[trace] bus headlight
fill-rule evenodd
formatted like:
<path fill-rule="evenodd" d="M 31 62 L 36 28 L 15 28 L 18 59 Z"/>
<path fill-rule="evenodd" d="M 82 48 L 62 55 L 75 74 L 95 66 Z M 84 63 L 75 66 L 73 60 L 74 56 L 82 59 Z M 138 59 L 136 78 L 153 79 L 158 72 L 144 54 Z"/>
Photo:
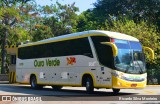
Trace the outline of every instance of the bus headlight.
<path fill-rule="evenodd" d="M 128 80 L 127 77 L 123 76 L 121 76 L 121 79 L 126 80 Z"/>
<path fill-rule="evenodd" d="M 122 86 L 122 83 L 121 82 L 117 82 L 118 86 Z"/>
<path fill-rule="evenodd" d="M 112 72 L 112 75 L 116 77 L 120 77 L 119 76 L 118 72 Z"/>

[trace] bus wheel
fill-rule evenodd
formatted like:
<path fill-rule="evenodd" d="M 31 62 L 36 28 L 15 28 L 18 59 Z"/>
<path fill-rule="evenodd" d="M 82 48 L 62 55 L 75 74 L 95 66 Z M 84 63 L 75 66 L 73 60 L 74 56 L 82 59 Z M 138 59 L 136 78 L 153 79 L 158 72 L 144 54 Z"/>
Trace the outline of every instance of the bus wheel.
<path fill-rule="evenodd" d="M 30 80 L 30 84 L 32 89 L 38 89 L 37 80 L 35 76 L 32 76 Z"/>
<path fill-rule="evenodd" d="M 116 89 L 114 88 L 112 89 L 114 94 L 118 94 L 120 90 L 121 89 Z"/>
<path fill-rule="evenodd" d="M 54 85 L 56 86 L 52 86 L 52 89 L 56 91 L 57 90 L 63 89 L 61 88 L 64 86 L 60 86 Z"/>
<path fill-rule="evenodd" d="M 87 77 L 85 84 L 86 89 L 87 93 L 92 93 L 94 90 L 93 81 L 91 77 Z"/>

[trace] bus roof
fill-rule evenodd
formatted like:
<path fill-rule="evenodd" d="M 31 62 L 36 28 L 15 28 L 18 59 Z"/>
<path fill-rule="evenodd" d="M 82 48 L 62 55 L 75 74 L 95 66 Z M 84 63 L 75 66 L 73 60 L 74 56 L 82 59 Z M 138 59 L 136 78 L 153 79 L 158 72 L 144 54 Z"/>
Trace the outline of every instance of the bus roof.
<path fill-rule="evenodd" d="M 22 45 L 22 47 L 24 46 L 40 44 L 46 43 L 54 41 L 61 41 L 66 40 L 79 38 L 83 37 L 92 36 L 104 36 L 112 38 L 126 40 L 135 41 L 139 41 L 138 39 L 132 36 L 131 36 L 124 34 L 116 32 L 107 31 L 99 30 L 89 30 L 87 31 L 86 31 L 74 33 L 69 34 L 55 37 L 46 39 L 39 41 L 26 44 L 21 45 L 20 48 Z"/>

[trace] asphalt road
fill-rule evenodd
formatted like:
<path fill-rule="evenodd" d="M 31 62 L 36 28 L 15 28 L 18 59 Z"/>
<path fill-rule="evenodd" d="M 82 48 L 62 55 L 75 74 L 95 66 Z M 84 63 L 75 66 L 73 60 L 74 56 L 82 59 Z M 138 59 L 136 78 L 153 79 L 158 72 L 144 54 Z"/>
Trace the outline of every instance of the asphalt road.
<path fill-rule="evenodd" d="M 49 86 L 47 86 L 40 90 L 34 90 L 30 88 L 30 85 L 11 84 L 0 84 L 0 95 L 3 96 L 11 96 L 12 98 L 12 102 L 14 99 L 14 102 L 10 103 L 6 102 L 6 104 L 13 104 L 22 103 L 19 101 L 29 101 L 34 100 L 33 101 L 31 102 L 37 104 L 43 104 L 47 101 L 61 102 L 60 104 L 64 104 L 62 102 L 67 101 L 69 104 L 73 102 L 78 102 L 76 103 L 81 104 L 89 101 L 93 104 L 96 102 L 98 102 L 98 104 L 105 103 L 120 103 L 124 104 L 124 102 L 131 103 L 144 103 L 149 102 L 154 103 L 152 102 L 158 103 L 158 100 L 160 103 L 160 97 L 156 95 L 160 95 L 160 86 L 148 86 L 144 89 L 121 89 L 120 93 L 117 95 L 115 95 L 113 94 L 111 89 L 98 89 L 100 90 L 95 89 L 95 92 L 91 94 L 87 94 L 84 87 L 67 87 L 61 88 L 63 89 L 59 91 L 55 91 Z M 21 99 L 18 99 L 18 97 L 21 97 Z M 1 98 L 0 98 L 1 101 L 3 99 Z M 153 98 L 154 99 L 149 99 L 149 98 Z M 49 102 L 46 104 L 50 103 L 52 102 Z M 15 98 L 15 99 L 13 98 L 14 96 Z M 146 97 L 146 99 L 143 98 Z M 34 101 L 36 101 L 37 102 L 33 102 Z"/>

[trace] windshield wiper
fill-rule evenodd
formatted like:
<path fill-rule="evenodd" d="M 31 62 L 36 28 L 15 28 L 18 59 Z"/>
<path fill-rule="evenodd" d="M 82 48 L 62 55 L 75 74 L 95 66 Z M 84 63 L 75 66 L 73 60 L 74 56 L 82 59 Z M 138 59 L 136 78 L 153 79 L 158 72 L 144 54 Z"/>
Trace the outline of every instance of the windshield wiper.
<path fill-rule="evenodd" d="M 137 60 L 136 62 L 138 65 L 140 69 L 139 73 L 140 72 L 141 75 L 143 72 L 143 70 L 139 64 Z M 136 69 L 137 69 L 137 68 L 136 67 Z"/>
<path fill-rule="evenodd" d="M 129 56 L 130 58 L 130 63 L 127 67 L 125 71 L 126 74 L 131 67 L 133 66 L 131 64 L 133 61 L 131 52 Z"/>
<path fill-rule="evenodd" d="M 135 63 L 135 60 L 137 64 L 140 69 L 139 73 L 140 72 L 141 75 L 143 72 L 143 70 L 140 65 L 138 61 L 138 59 L 137 61 L 133 55 L 134 61 Z M 141 53 L 133 50 L 133 54 L 138 53 L 136 54 L 140 54 Z M 134 66 L 136 69 L 138 68 L 134 65 Z M 133 64 L 134 64 L 134 63 L 133 62 Z"/>
<path fill-rule="evenodd" d="M 129 64 L 126 68 L 125 72 L 126 74 L 131 66 Z"/>

